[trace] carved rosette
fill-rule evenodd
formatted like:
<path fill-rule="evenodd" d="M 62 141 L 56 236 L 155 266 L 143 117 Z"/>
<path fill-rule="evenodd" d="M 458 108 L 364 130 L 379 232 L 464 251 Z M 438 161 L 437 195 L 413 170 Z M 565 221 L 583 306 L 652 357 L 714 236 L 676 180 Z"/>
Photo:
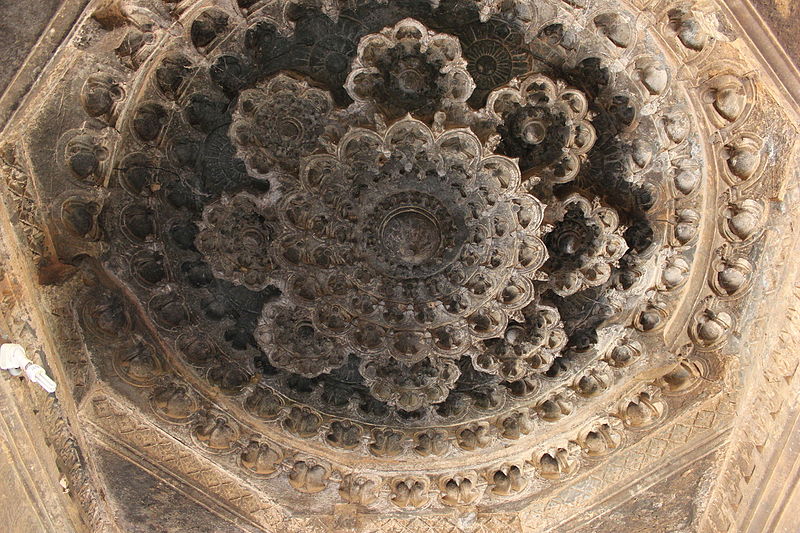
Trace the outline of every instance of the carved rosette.
<path fill-rule="evenodd" d="M 602 206 L 596 198 L 593 202 L 577 194 L 573 194 L 553 208 L 559 212 L 558 219 L 554 221 L 554 230 L 548 234 L 547 243 L 551 255 L 545 270 L 553 273 L 550 279 L 552 290 L 560 296 L 568 296 L 582 290 L 601 285 L 608 281 L 614 268 L 629 248 L 623 236 L 625 228 L 620 226 L 618 214 L 612 209 Z"/>
<path fill-rule="evenodd" d="M 497 130 L 501 137 L 499 148 L 502 154 L 518 158 L 520 167 L 524 175 L 546 180 L 551 183 L 564 183 L 575 179 L 585 155 L 595 143 L 596 133 L 590 121 L 589 104 L 585 95 L 579 90 L 569 87 L 561 80 L 555 81 L 543 75 L 536 75 L 512 82 L 509 86 L 493 92 L 489 95 L 486 108 L 489 114 L 497 123 Z"/>
<path fill-rule="evenodd" d="M 366 36 L 359 42 L 358 51 L 345 85 L 349 95 L 358 103 L 374 105 L 389 117 L 397 117 L 409 112 L 424 115 L 432 115 L 435 111 L 466 102 L 476 86 L 466 68 L 466 62 L 461 56 L 460 42 L 452 36 L 433 32 L 416 20 L 405 19 L 379 33 Z"/>
<path fill-rule="evenodd" d="M 384 363 L 374 360 L 367 359 L 362 362 L 360 370 L 373 395 L 378 399 L 406 411 L 413 411 L 446 400 L 460 373 L 454 362 L 448 359 L 428 357 L 413 364 L 403 364 L 394 359 Z"/>
<path fill-rule="evenodd" d="M 279 226 L 276 218 L 269 219 L 269 212 L 260 208 L 260 200 L 246 193 L 229 198 L 222 198 L 219 203 L 206 209 L 203 222 L 196 243 L 197 249 L 207 257 L 215 275 L 256 291 L 264 289 L 270 281 L 270 276 L 274 268 L 274 259 L 269 253 L 265 253 L 271 246 L 278 233 Z"/>
<path fill-rule="evenodd" d="M 506 328 L 503 337 L 484 340 L 472 349 L 470 354 L 475 368 L 481 371 L 499 375 L 510 382 L 518 382 L 533 372 L 546 372 L 568 342 L 557 308 L 541 305 L 530 305 L 521 310 L 522 319 Z"/>
<path fill-rule="evenodd" d="M 312 378 L 341 365 L 350 351 L 363 360 L 362 375 L 377 398 L 409 411 L 444 400 L 460 373 L 453 361 L 480 339 L 502 335 L 511 314 L 529 306 L 535 297 L 533 281 L 548 255 L 539 233 L 544 206 L 523 190 L 517 165 L 506 157 L 484 153 L 479 139 L 469 129 L 455 129 L 435 135 L 425 123 L 406 117 L 381 134 L 366 128 L 351 129 L 339 142 L 334 153 L 306 157 L 296 178 L 283 178 L 277 192 L 258 199 L 244 193 L 207 206 L 196 244 L 220 277 L 258 291 L 270 282 L 285 291 L 287 301 L 276 308 L 267 305 L 254 335 L 275 366 Z M 420 384 L 399 385 L 398 374 L 419 373 Z"/>
<path fill-rule="evenodd" d="M 320 145 L 320 137 L 324 134 L 329 112 L 333 109 L 333 103 L 327 92 L 309 87 L 307 83 L 279 74 L 263 86 L 243 91 L 240 95 L 230 128 L 231 136 L 235 141 L 240 157 L 246 161 L 249 170 L 257 174 L 267 173 L 273 164 L 288 170 L 296 169 L 301 157 L 313 153 Z"/>

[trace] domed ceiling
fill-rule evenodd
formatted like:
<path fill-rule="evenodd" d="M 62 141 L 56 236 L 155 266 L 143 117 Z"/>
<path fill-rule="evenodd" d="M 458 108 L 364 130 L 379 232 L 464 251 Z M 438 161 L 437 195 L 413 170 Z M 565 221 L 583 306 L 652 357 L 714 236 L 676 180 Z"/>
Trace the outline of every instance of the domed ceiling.
<path fill-rule="evenodd" d="M 27 149 L 48 223 L 45 245 L 79 272 L 66 281 L 75 334 L 90 356 L 74 370 L 75 396 L 95 428 L 140 449 L 180 448 L 206 462 L 244 495 L 222 494 L 256 525 L 329 513 L 331 504 L 380 520 L 400 513 L 397 524 L 423 517 L 510 517 L 545 528 L 628 475 L 730 423 L 736 400 L 730 384 L 748 363 L 726 354 L 747 352 L 740 341 L 760 301 L 768 303 L 769 287 L 754 274 L 765 257 L 779 257 L 788 244 L 766 224 L 782 197 L 792 139 L 774 126 L 787 123 L 772 93 L 760 88 L 729 17 L 709 3 L 569 0 L 474 2 L 465 0 L 320 2 L 286 1 L 150 2 L 100 6 L 78 25 L 70 44 L 81 53 L 63 64 L 64 89 L 44 99 L 30 133 L 35 140 Z"/>

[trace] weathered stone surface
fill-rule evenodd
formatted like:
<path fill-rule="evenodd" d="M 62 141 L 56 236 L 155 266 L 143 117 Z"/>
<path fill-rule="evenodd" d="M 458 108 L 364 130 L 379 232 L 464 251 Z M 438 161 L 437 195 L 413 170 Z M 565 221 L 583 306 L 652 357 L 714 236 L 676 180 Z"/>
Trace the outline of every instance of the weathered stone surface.
<path fill-rule="evenodd" d="M 783 63 L 759 64 L 777 57 L 767 31 L 736 0 L 681 2 L 632 0 L 317 2 L 301 0 L 176 2 L 119 0 L 90 4 L 6 129 L 0 154 L 3 291 L 9 308 L 7 333 L 50 369 L 62 386 L 39 415 L 75 506 L 89 529 L 161 530 L 416 531 L 601 531 L 623 522 L 625 531 L 735 531 L 783 521 L 765 499 L 773 464 L 794 464 L 786 435 L 771 426 L 792 425 L 797 359 L 795 294 L 798 199 L 796 72 Z"/>
<path fill-rule="evenodd" d="M 115 511 L 115 522 L 121 530 L 133 533 L 165 533 L 177 531 L 195 531 L 201 533 L 218 533 L 240 531 L 239 527 L 223 519 L 154 475 L 113 452 L 100 448 L 94 450 L 108 491 L 107 495 Z"/>
<path fill-rule="evenodd" d="M 3 60 L 0 66 L 0 94 L 4 91 L 11 79 L 23 64 L 29 53 L 58 8 L 62 0 L 40 0 L 33 4 L 16 2 L 12 0 L 1 0 L 0 5 L 0 11 L 3 15 L 0 25 L 0 49 L 3 53 Z"/>
<path fill-rule="evenodd" d="M 800 37 L 800 30 L 796 23 L 797 17 L 800 16 L 800 5 L 790 0 L 752 0 L 752 4 L 756 7 L 759 13 L 769 25 L 784 48 L 792 57 L 795 62 L 800 62 L 800 43 L 797 38 Z"/>
<path fill-rule="evenodd" d="M 596 517 L 584 517 L 585 524 L 569 529 L 578 533 L 596 533 L 608 531 L 623 531 L 631 533 L 674 533 L 695 531 L 701 512 L 699 495 L 705 488 L 713 474 L 713 470 L 719 458 L 711 455 L 684 469 L 678 469 L 663 480 L 650 487 L 622 505 Z"/>

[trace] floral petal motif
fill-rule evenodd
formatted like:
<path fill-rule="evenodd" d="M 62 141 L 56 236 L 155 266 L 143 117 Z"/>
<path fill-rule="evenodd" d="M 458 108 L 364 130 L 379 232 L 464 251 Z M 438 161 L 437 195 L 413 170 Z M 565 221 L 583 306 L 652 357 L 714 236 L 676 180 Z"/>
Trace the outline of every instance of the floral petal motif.
<path fill-rule="evenodd" d="M 386 363 L 367 359 L 361 363 L 361 372 L 372 394 L 378 399 L 405 411 L 414 411 L 423 407 L 445 400 L 460 374 L 458 368 L 453 361 L 445 359 L 424 359 L 411 365 L 401 363 L 394 359 L 389 359 Z"/>
<path fill-rule="evenodd" d="M 485 372 L 499 375 L 504 379 L 511 382 L 517 381 L 534 372 L 544 372 L 568 342 L 557 308 L 536 304 L 531 304 L 521 311 L 525 319 L 507 327 L 502 337 L 488 339 L 477 345 L 470 353 L 475 369 Z"/>
<path fill-rule="evenodd" d="M 305 377 L 315 377 L 341 366 L 347 361 L 347 349 L 334 337 L 327 336 L 316 329 L 311 318 L 305 315 L 301 310 L 278 306 L 266 308 L 256 329 L 256 334 L 262 347 L 273 365 Z"/>
<path fill-rule="evenodd" d="M 609 279 L 613 268 L 629 248 L 623 235 L 625 228 L 619 225 L 619 217 L 614 210 L 603 206 L 596 200 L 592 202 L 576 193 L 561 201 L 560 208 L 564 214 L 555 225 L 555 229 L 545 239 L 552 254 L 544 269 L 551 271 L 551 287 L 554 292 L 562 296 L 567 296 L 584 289 L 601 285 Z"/>
<path fill-rule="evenodd" d="M 394 118 L 410 112 L 422 116 L 432 115 L 436 111 L 467 100 L 476 86 L 466 68 L 466 62 L 461 56 L 461 47 L 456 37 L 431 32 L 415 19 L 404 19 L 393 27 L 384 29 L 381 33 L 365 36 L 359 44 L 358 53 L 346 83 L 347 92 L 356 102 L 374 105 L 389 118 Z"/>
<path fill-rule="evenodd" d="M 496 90 L 489 95 L 486 109 L 498 124 L 497 129 L 502 139 L 498 147 L 499 152 L 510 157 L 518 157 L 521 170 L 527 176 L 543 178 L 552 183 L 564 183 L 574 179 L 580 167 L 581 157 L 591 149 L 596 139 L 596 131 L 589 121 L 588 102 L 584 94 L 577 90 L 569 88 L 561 81 L 556 82 L 543 75 L 533 75 L 519 82 L 516 87 L 510 86 Z"/>
<path fill-rule="evenodd" d="M 195 243 L 198 250 L 205 255 L 216 276 L 255 291 L 263 290 L 270 282 L 275 265 L 271 255 L 265 252 L 272 244 L 277 235 L 279 226 L 278 221 L 269 215 L 263 208 L 260 200 L 248 194 L 243 193 L 231 198 L 224 197 L 217 203 L 210 205 L 204 210 L 203 219 Z"/>
<path fill-rule="evenodd" d="M 296 169 L 302 156 L 310 155 L 320 147 L 319 140 L 325 129 L 327 116 L 334 106 L 329 93 L 312 87 L 305 83 L 281 74 L 271 79 L 265 85 L 243 91 L 239 97 L 230 130 L 232 138 L 238 150 L 237 154 L 245 160 L 249 170 L 255 174 L 265 174 L 275 167 L 291 170 Z"/>

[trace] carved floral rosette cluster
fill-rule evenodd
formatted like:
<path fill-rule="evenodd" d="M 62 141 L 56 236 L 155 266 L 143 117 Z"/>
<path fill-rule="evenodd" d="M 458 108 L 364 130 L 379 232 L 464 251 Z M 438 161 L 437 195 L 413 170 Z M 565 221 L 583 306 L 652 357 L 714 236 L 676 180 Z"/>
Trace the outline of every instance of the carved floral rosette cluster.
<path fill-rule="evenodd" d="M 660 38 L 653 40 L 627 12 L 601 12 L 546 3 L 546 7 L 492 5 L 460 29 L 433 8 L 415 13 L 399 5 L 370 4 L 371 19 L 356 7 L 339 17 L 286 10 L 299 34 L 265 17 L 266 11 L 205 6 L 186 10 L 181 44 L 156 53 L 146 37 L 163 36 L 169 21 L 133 29 L 114 55 L 120 59 L 111 76 L 93 74 L 81 91 L 80 104 L 93 120 L 65 134 L 57 148 L 63 179 L 78 190 L 55 201 L 70 257 L 97 251 L 86 244 L 105 240 L 112 250 L 100 261 L 134 296 L 182 361 L 161 354 L 162 343 L 133 332 L 132 311 L 109 301 L 79 313 L 87 338 L 98 337 L 97 352 L 120 346 L 106 363 L 118 378 L 145 392 L 157 417 L 219 460 L 233 455 L 244 471 L 265 478 L 283 474 L 297 490 L 314 494 L 337 482 L 344 502 L 418 509 L 441 505 L 472 505 L 480 498 L 534 497 L 547 484 L 573 479 L 604 456 L 641 437 L 686 407 L 672 397 L 694 394 L 717 377 L 685 361 L 643 388 L 641 378 L 675 358 L 659 350 L 679 330 L 710 362 L 735 330 L 739 304 L 752 287 L 771 190 L 763 183 L 769 146 L 750 117 L 758 114 L 753 85 L 732 63 L 708 66 L 710 53 L 723 47 L 709 17 L 688 3 L 658 13 Z M 345 466 L 361 453 L 374 458 L 453 456 L 464 469 L 416 475 L 364 475 Z M 699 71 L 696 106 L 688 104 L 670 61 L 678 56 Z M 707 231 L 708 173 L 717 166 L 728 189 L 719 199 L 714 231 Z M 722 143 L 705 154 L 693 110 L 702 109 Z M 680 290 L 706 271 L 709 275 L 706 298 L 683 298 Z M 509 449 L 494 465 L 473 469 L 474 456 Z M 308 455 L 270 441 L 273 432 L 286 432 L 275 442 L 301 438 Z M 675 311 L 697 300 L 684 325 L 666 327 Z M 541 442 L 539 428 L 562 428 L 561 437 Z M 576 429 L 574 424 L 589 409 L 592 423 Z M 309 45 L 309 29 L 327 34 Z M 720 165 L 705 165 L 706 154 L 718 156 Z M 206 379 L 182 383 L 182 372 Z M 487 58 L 505 58 L 496 72 Z M 469 74 L 481 85 L 477 98 Z"/>
<path fill-rule="evenodd" d="M 269 254 L 263 252 L 271 246 L 278 233 L 278 222 L 274 215 L 270 217 L 270 211 L 261 208 L 259 199 L 247 194 L 241 194 L 231 198 L 223 197 L 218 204 L 209 207 L 204 214 L 204 224 L 205 230 L 201 230 L 196 242 L 197 249 L 206 256 L 216 275 L 253 290 L 261 290 L 267 286 L 270 281 L 270 275 L 274 268 L 274 258 Z"/>
<path fill-rule="evenodd" d="M 352 129 L 342 138 L 334 153 L 306 157 L 297 177 L 283 180 L 276 191 L 259 202 L 245 194 L 207 206 L 197 245 L 222 277 L 258 290 L 273 282 L 290 297 L 277 307 L 267 306 L 255 335 L 274 365 L 311 378 L 342 365 L 347 353 L 354 352 L 362 359 L 362 375 L 378 399 L 409 411 L 444 400 L 460 372 L 453 362 L 479 339 L 497 336 L 507 327 L 508 315 L 532 305 L 535 295 L 532 280 L 548 255 L 538 233 L 544 209 L 536 198 L 524 192 L 516 163 L 506 157 L 483 153 L 484 148 L 471 130 L 459 129 L 436 135 L 424 123 L 407 117 L 395 123 L 382 135 L 367 129 Z M 245 231 L 237 236 L 227 234 L 233 228 Z"/>
<path fill-rule="evenodd" d="M 475 368 L 488 373 L 497 374 L 510 382 L 518 382 L 534 371 L 542 372 L 549 368 L 565 346 L 568 340 L 563 328 L 557 309 L 549 306 L 539 305 L 527 307 L 521 310 L 522 320 L 508 326 L 502 337 L 484 340 L 470 352 Z"/>
<path fill-rule="evenodd" d="M 551 252 L 548 268 L 553 268 L 555 272 L 550 278 L 552 290 L 561 296 L 568 296 L 582 290 L 604 284 L 608 281 L 614 268 L 627 250 L 628 246 L 623 236 L 625 228 L 620 226 L 618 214 L 612 209 L 602 206 L 596 198 L 593 202 L 577 194 L 573 194 L 558 204 L 556 208 L 560 213 L 557 220 L 553 221 L 555 228 L 548 236 L 548 248 Z"/>

